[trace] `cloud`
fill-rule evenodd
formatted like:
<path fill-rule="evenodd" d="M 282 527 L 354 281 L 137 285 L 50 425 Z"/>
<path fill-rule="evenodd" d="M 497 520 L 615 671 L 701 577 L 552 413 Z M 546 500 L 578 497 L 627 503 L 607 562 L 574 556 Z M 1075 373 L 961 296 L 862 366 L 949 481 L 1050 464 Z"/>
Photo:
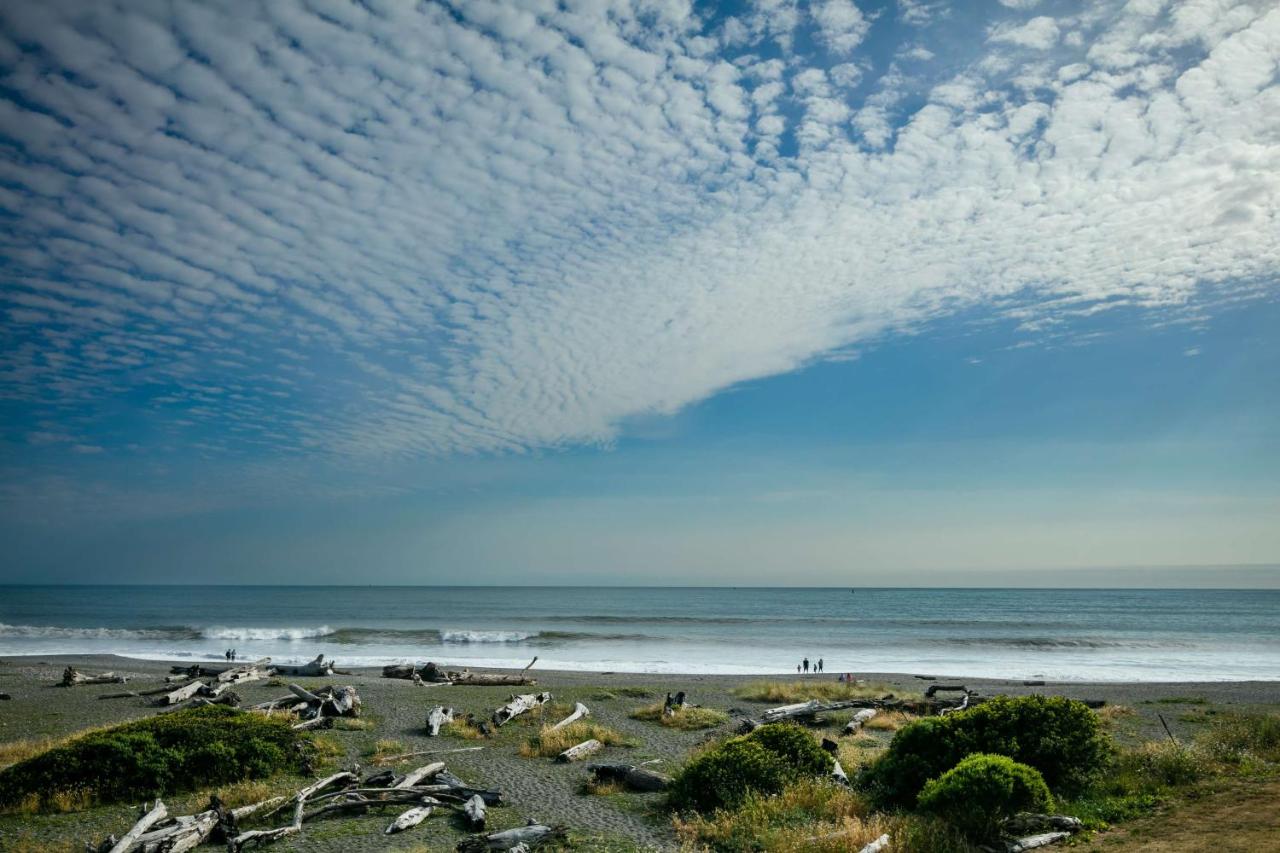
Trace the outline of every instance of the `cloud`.
<path fill-rule="evenodd" d="M 1167 309 L 1211 288 L 1270 281 L 1280 269 L 1279 9 L 1243 4 L 1161 16 L 1109 4 L 1105 15 L 994 26 L 989 44 L 927 73 L 846 61 L 868 36 L 871 22 L 849 1 L 812 4 L 807 22 L 793 3 L 760 3 L 737 25 L 705 20 L 685 3 L 540 8 L 500 2 L 350 6 L 321 1 L 125 3 L 56 1 L 0 7 L 5 102 L 0 100 L 3 311 L 0 381 L 5 398 L 75 434 L 82 447 L 114 446 L 101 424 L 128 415 L 157 451 L 177 446 L 215 460 L 267 453 L 298 459 L 506 452 L 611 441 L 626 419 L 673 412 L 742 381 L 786 372 L 960 310 L 1026 311 L 1026 328 L 1118 305 Z M 1066 29 L 1083 34 L 1078 48 L 1058 37 Z M 908 50 L 929 50 L 913 29 Z"/>

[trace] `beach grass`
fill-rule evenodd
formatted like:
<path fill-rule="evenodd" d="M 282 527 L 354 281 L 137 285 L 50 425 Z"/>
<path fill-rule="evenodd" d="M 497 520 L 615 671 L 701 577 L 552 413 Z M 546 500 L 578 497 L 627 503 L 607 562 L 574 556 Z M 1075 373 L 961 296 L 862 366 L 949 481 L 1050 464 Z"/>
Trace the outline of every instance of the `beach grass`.
<path fill-rule="evenodd" d="M 890 686 L 879 682 L 857 683 L 852 684 L 835 681 L 800 680 L 796 681 L 763 681 L 748 683 L 737 688 L 732 692 L 739 698 L 757 702 L 795 703 L 815 700 L 828 701 L 875 698 L 894 692 Z"/>
<path fill-rule="evenodd" d="M 689 731 L 716 728 L 728 722 L 730 718 L 727 713 L 714 709 L 687 705 L 670 714 L 664 714 L 664 703 L 658 702 L 632 711 L 629 715 L 632 719 L 653 722 L 665 727 Z"/>
<path fill-rule="evenodd" d="M 451 721 L 445 724 L 442 730 L 446 735 L 466 740 L 480 740 L 486 737 L 478 727 L 478 723 L 471 717 L 456 717 Z"/>
<path fill-rule="evenodd" d="M 545 726 L 536 734 L 528 738 L 519 748 L 519 754 L 524 757 L 556 757 L 565 750 L 591 739 L 597 740 L 605 746 L 631 746 L 635 744 L 616 730 L 596 723 L 579 721 L 559 729 L 553 729 L 549 726 Z"/>

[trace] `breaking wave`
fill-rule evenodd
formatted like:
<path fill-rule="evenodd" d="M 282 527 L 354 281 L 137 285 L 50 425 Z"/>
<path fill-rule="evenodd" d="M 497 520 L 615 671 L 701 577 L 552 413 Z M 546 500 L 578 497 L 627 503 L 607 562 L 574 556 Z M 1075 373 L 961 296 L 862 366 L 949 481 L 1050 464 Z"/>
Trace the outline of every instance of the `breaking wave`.
<path fill-rule="evenodd" d="M 662 640 L 643 634 L 603 633 L 563 631 L 470 630 L 466 629 L 402 629 L 316 626 L 310 627 L 161 626 L 137 628 L 77 627 L 13 625 L 0 623 L 0 639 L 59 640 L 168 641 L 214 640 L 243 643 L 271 641 L 297 642 L 311 640 L 344 645 L 417 645 L 550 643 L 576 641 L 626 640 Z"/>
<path fill-rule="evenodd" d="M 0 638 L 29 639 L 171 640 L 194 640 L 204 637 L 199 629 L 186 626 L 163 626 L 135 629 L 99 627 L 87 628 L 75 628 L 56 626 L 11 625 L 0 623 Z"/>

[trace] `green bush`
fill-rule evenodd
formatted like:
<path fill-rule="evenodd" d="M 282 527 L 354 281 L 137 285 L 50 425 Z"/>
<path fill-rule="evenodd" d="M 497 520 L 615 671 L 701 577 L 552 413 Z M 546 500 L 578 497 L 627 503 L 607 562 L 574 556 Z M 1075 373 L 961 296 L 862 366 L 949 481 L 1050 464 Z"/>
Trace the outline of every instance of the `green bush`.
<path fill-rule="evenodd" d="M 293 730 L 285 719 L 239 712 L 223 706 L 207 706 L 140 720 L 86 734 L 0 771 L 0 807 L 14 806 L 34 795 L 44 804 L 60 794 L 78 795 L 104 802 L 136 800 L 181 790 L 268 776 L 278 771 L 302 769 L 304 736 Z"/>
<path fill-rule="evenodd" d="M 1096 715 L 1083 703 L 1059 697 L 1027 696 L 1023 697 L 996 697 L 968 710 L 943 717 L 929 717 L 899 729 L 885 754 L 865 772 L 861 781 L 874 798 L 887 805 L 911 806 L 926 782 L 953 767 L 972 753 L 1001 754 L 1037 769 L 1052 790 L 1067 793 L 1082 790 L 1110 760 L 1115 748 L 1100 727 Z"/>
<path fill-rule="evenodd" d="M 1053 809 L 1053 799 L 1041 774 L 1033 768 L 1001 755 L 973 754 L 939 777 L 928 782 L 918 796 L 919 811 L 940 817 L 958 828 L 973 840 L 980 841 L 997 838 L 1002 820 L 1024 811 L 1043 813 Z"/>
<path fill-rule="evenodd" d="M 834 761 L 807 732 L 797 726 L 786 724 L 774 724 L 760 727 L 751 734 L 726 740 L 694 758 L 675 778 L 670 791 L 670 802 L 676 808 L 707 812 L 715 809 L 736 807 L 752 792 L 768 795 L 781 792 L 789 783 L 801 778 L 825 775 L 831 771 Z"/>

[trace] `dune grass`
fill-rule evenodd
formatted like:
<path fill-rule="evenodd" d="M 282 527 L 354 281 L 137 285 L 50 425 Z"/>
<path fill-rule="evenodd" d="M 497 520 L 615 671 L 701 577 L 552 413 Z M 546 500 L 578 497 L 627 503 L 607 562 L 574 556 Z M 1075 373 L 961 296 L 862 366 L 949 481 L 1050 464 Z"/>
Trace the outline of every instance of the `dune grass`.
<path fill-rule="evenodd" d="M 877 698 L 894 692 L 893 688 L 883 683 L 848 684 L 835 681 L 802 680 L 784 682 L 778 681 L 754 682 L 737 687 L 732 693 L 739 698 L 753 701 L 783 703 L 796 703 L 814 700 L 827 701 L 837 701 L 851 699 Z"/>
<path fill-rule="evenodd" d="M 606 746 L 630 746 L 635 745 L 622 734 L 608 727 L 591 722 L 579 721 L 554 731 L 550 726 L 545 726 L 536 734 L 528 738 L 519 748 L 519 754 L 524 757 L 554 757 L 569 748 L 591 739 L 597 740 Z"/>
<path fill-rule="evenodd" d="M 632 719 L 655 722 L 664 727 L 682 730 L 700 730 L 719 727 L 729 721 L 729 715 L 719 710 L 701 707 L 685 706 L 669 715 L 663 713 L 664 703 L 658 702 L 632 711 L 629 715 Z"/>
<path fill-rule="evenodd" d="M 477 740 L 484 739 L 484 735 L 478 727 L 478 723 L 474 719 L 465 717 L 457 717 L 442 727 L 442 732 L 450 736 L 466 740 Z"/>
<path fill-rule="evenodd" d="M 365 755 L 371 759 L 374 763 L 378 763 L 389 756 L 401 754 L 407 751 L 403 743 L 397 740 L 391 739 L 379 739 L 373 746 L 365 751 Z"/>

